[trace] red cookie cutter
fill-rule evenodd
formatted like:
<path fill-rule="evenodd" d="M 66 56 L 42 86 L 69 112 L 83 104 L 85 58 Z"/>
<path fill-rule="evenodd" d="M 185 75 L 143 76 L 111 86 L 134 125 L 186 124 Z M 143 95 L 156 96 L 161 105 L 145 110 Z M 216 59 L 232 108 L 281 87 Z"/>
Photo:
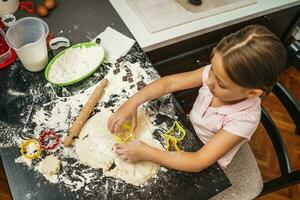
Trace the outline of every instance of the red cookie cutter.
<path fill-rule="evenodd" d="M 59 145 L 60 141 L 60 137 L 55 131 L 51 130 L 45 130 L 40 134 L 39 141 L 41 145 L 42 149 L 47 150 L 52 150 L 56 148 Z"/>
<path fill-rule="evenodd" d="M 54 39 L 53 38 L 53 34 L 49 32 L 46 38 L 47 47 L 49 47 L 49 44 L 50 40 Z"/>
<path fill-rule="evenodd" d="M 35 9 L 33 2 L 22 1 L 24 2 L 20 2 L 19 5 L 21 10 L 24 10 L 29 13 L 32 14 L 34 13 Z"/>

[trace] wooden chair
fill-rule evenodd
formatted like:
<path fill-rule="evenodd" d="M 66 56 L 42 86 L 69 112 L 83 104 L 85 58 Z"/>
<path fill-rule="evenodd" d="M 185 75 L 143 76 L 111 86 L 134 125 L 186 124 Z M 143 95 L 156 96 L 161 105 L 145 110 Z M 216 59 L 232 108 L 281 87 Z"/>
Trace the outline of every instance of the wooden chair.
<path fill-rule="evenodd" d="M 300 40 L 296 40 L 290 44 L 287 48 L 287 53 L 288 59 L 291 65 L 295 66 L 297 70 L 299 70 L 300 72 Z"/>
<path fill-rule="evenodd" d="M 224 171 L 228 177 L 232 184 L 232 186 L 210 199 L 217 200 L 221 199 L 224 200 L 235 200 L 233 199 L 242 200 L 253 199 L 260 196 L 279 190 L 294 184 L 300 183 L 300 170 L 293 171 L 290 162 L 288 154 L 280 132 L 273 120 L 266 110 L 262 108 L 261 122 L 265 129 L 271 141 L 276 153 L 278 159 L 281 175 L 278 177 L 263 183 L 261 175 L 254 156 L 248 143 L 243 144 L 238 153 L 236 154 L 231 163 Z M 272 91 L 285 107 L 296 125 L 296 133 L 299 134 L 300 118 L 300 105 L 284 86 L 278 82 L 274 87 Z"/>

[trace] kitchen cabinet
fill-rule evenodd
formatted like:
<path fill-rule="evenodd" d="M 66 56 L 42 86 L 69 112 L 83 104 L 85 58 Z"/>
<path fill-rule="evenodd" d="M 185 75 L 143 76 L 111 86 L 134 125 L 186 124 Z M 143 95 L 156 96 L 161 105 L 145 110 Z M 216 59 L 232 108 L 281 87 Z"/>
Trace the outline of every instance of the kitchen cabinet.
<path fill-rule="evenodd" d="M 210 61 L 210 54 L 215 45 L 225 36 L 242 28 L 248 25 L 255 24 L 259 24 L 265 26 L 277 35 L 280 39 L 284 40 L 289 31 L 299 16 L 300 7 L 299 5 L 293 7 L 275 12 L 248 20 L 210 32 L 167 46 L 147 52 L 146 53 L 154 66 L 161 76 L 164 76 L 172 74 L 194 70 L 209 63 Z M 190 110 L 197 95 L 198 88 L 181 91 L 174 93 L 175 97 L 181 105 L 187 114 Z"/>

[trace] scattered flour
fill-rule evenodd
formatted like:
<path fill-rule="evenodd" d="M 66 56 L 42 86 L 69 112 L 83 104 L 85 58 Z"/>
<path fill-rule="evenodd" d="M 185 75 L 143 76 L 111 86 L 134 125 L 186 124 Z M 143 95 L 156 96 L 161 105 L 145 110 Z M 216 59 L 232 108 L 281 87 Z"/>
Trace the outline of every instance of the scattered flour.
<path fill-rule="evenodd" d="M 36 125 L 34 132 L 36 136 L 47 127 L 47 128 L 66 133 L 72 121 L 78 114 L 82 106 L 88 101 L 89 97 L 93 92 L 98 85 L 97 83 L 91 87 L 83 91 L 80 91 L 76 94 L 72 96 L 68 97 L 60 97 L 53 101 L 43 104 L 41 108 L 35 113 L 32 120 Z M 105 92 L 101 99 L 101 103 L 96 106 L 94 110 L 100 110 L 106 112 L 111 113 L 115 110 L 132 95 L 137 92 L 137 87 L 135 83 L 143 79 L 146 84 L 150 83 L 152 80 L 146 78 L 148 77 L 144 69 L 140 67 L 140 63 L 132 63 L 126 62 L 123 64 L 128 66 L 132 73 L 132 77 L 134 81 L 132 84 L 125 83 L 122 79 L 127 73 L 125 69 L 121 67 L 121 71 L 116 75 L 113 73 L 114 67 L 111 68 L 105 78 L 108 79 L 109 83 L 105 90 Z M 46 107 L 52 106 L 50 114 Z M 45 87 L 50 87 L 50 85 L 46 83 Z"/>
<path fill-rule="evenodd" d="M 73 30 L 78 30 L 79 28 L 79 26 L 75 24 L 73 26 Z"/>
<path fill-rule="evenodd" d="M 85 48 L 78 47 L 74 48 L 70 48 L 62 55 L 58 59 L 54 61 L 49 72 L 49 80 L 55 83 L 64 83 L 79 79 L 81 77 L 89 73 L 93 70 L 98 66 L 99 66 L 102 61 L 104 57 L 104 52 L 103 48 L 99 45 Z"/>
<path fill-rule="evenodd" d="M 123 179 L 128 183 L 135 185 L 142 185 L 149 179 L 155 175 L 158 170 L 158 165 L 150 162 L 145 162 L 132 163 L 119 159 L 114 152 L 114 144 L 116 143 L 112 135 L 107 129 L 107 120 L 109 116 L 104 112 L 100 112 L 95 115 L 86 123 L 79 136 L 79 139 L 75 143 L 76 152 L 79 157 L 81 163 L 88 165 L 94 168 L 102 168 L 104 175 Z M 148 120 L 144 112 L 139 109 L 137 118 L 138 122 L 138 125 L 134 133 L 134 137 L 156 148 L 162 148 L 159 142 L 152 138 L 152 133 L 155 128 Z M 113 164 L 116 165 L 112 168 Z"/>
<path fill-rule="evenodd" d="M 38 138 L 40 133 L 46 129 L 53 129 L 61 135 L 61 141 L 63 141 L 68 129 L 78 114 L 83 105 L 87 102 L 89 97 L 97 86 L 97 83 L 89 88 L 78 92 L 72 96 L 66 97 L 61 97 L 55 96 L 56 99 L 44 104 L 34 112 L 30 119 L 35 125 L 33 132 L 33 137 Z M 112 66 L 105 77 L 110 81 L 101 100 L 94 110 L 98 110 L 95 116 L 99 112 L 107 117 L 111 114 L 124 102 L 132 95 L 138 91 L 136 83 L 142 80 L 145 84 L 149 84 L 153 80 L 140 65 L 140 62 L 132 63 L 126 61 L 120 68 L 120 72 L 116 74 L 113 72 L 116 68 Z M 50 183 L 62 183 L 72 191 L 77 191 L 83 188 L 85 192 L 93 191 L 91 184 L 98 181 L 102 178 L 91 168 L 82 169 L 78 160 L 83 163 L 88 164 L 83 158 L 80 160 L 78 152 L 75 147 L 65 149 L 61 143 L 58 152 L 61 162 L 61 169 L 56 175 L 49 175 L 41 173 Z M 122 170 L 125 166 L 128 167 L 126 162 L 119 160 L 112 151 L 112 147 L 115 142 L 112 138 L 108 138 L 109 143 L 105 144 L 111 155 L 111 162 L 115 162 L 116 166 L 113 170 L 108 171 L 103 177 L 108 176 L 118 177 L 126 181 L 126 171 Z M 138 177 L 143 177 L 136 180 L 132 180 L 127 177 L 127 181 L 139 186 L 146 180 L 154 176 L 159 167 L 155 163 L 152 167 L 148 167 L 146 171 L 142 173 L 137 173 Z M 30 160 L 21 156 L 15 161 L 24 163 L 36 171 L 40 172 L 38 165 L 34 167 Z M 127 75 L 129 69 L 131 70 L 133 82 L 124 82 L 123 77 Z M 148 125 L 148 129 L 146 135 L 152 139 L 152 131 L 155 127 Z M 122 182 L 115 179 L 115 192 L 121 190 L 118 185 Z M 45 90 L 54 91 L 52 86 L 49 83 L 44 86 Z M 101 168 L 105 171 L 105 164 L 92 167 Z M 88 147 L 92 149 L 99 148 L 96 144 Z M 75 159 L 76 162 L 71 163 L 65 159 Z M 89 141 L 94 137 L 99 137 L 90 135 Z M 141 163 L 139 172 L 144 167 Z M 154 121 L 154 116 L 150 121 Z M 21 140 L 17 141 L 20 145 Z M 106 165 L 111 166 L 108 162 Z M 127 72 L 125 67 L 127 65 Z"/>
<path fill-rule="evenodd" d="M 26 96 L 26 93 L 22 92 L 15 91 L 12 89 L 8 89 L 7 93 L 8 91 L 8 94 L 15 96 Z"/>
<path fill-rule="evenodd" d="M 34 143 L 30 143 L 26 148 L 26 151 L 29 156 L 30 156 L 36 153 L 37 152 L 39 147 L 38 144 Z"/>
<path fill-rule="evenodd" d="M 23 163 L 27 165 L 27 166 L 31 166 L 32 162 L 33 161 L 29 159 L 22 155 L 22 156 L 19 157 L 15 159 L 15 162 L 18 163 Z"/>

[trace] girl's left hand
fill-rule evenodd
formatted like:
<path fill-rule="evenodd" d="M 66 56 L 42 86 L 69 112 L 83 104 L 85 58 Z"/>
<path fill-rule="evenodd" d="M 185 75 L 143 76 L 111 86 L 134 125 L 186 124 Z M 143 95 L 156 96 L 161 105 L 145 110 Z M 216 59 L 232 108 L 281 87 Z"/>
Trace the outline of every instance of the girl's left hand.
<path fill-rule="evenodd" d="M 116 149 L 115 151 L 119 158 L 120 158 L 123 160 L 127 160 L 131 162 L 145 161 L 147 158 L 148 153 L 151 148 L 150 146 L 139 140 L 135 140 L 133 141 L 128 143 L 122 144 L 118 144 L 116 145 Z"/>

